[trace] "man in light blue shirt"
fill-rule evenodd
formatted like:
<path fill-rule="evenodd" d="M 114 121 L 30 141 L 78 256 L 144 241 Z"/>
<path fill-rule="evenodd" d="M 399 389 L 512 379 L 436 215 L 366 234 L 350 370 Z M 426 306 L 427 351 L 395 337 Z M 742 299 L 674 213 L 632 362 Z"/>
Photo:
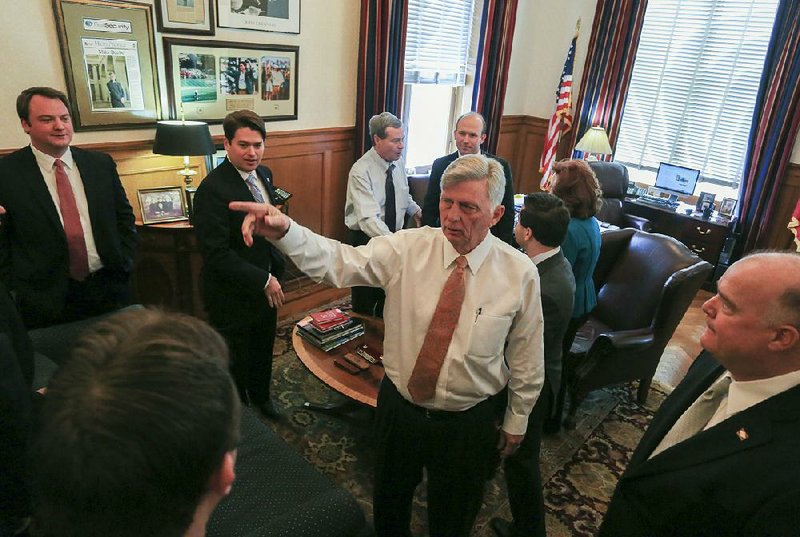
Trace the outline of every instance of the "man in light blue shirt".
<path fill-rule="evenodd" d="M 390 234 L 404 227 L 405 215 L 413 216 L 415 226 L 421 225 L 422 210 L 411 197 L 402 157 L 405 133 L 402 122 L 388 111 L 372 117 L 369 122 L 369 130 L 374 145 L 352 166 L 348 179 L 345 209 L 345 223 L 349 230 L 348 240 L 351 245 L 358 246 L 366 244 L 371 238 Z M 382 289 L 366 287 L 352 287 L 353 310 L 360 313 L 381 316 L 385 296 Z"/>

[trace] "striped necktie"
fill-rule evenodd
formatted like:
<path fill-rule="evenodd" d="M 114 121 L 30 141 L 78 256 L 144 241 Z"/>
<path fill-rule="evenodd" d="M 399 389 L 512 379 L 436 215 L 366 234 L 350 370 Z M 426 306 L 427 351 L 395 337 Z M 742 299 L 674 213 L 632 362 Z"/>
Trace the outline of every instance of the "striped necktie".
<path fill-rule="evenodd" d="M 255 173 L 251 172 L 246 179 L 246 182 L 251 193 L 255 201 L 259 203 L 264 203 L 265 200 L 256 182 Z"/>

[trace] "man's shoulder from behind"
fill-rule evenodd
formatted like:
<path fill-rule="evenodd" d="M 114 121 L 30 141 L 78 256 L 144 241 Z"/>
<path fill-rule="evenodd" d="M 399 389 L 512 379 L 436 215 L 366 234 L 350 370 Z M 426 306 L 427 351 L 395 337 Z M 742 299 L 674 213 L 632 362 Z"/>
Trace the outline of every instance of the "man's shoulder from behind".
<path fill-rule="evenodd" d="M 434 160 L 432 165 L 432 169 L 435 167 L 439 167 L 446 168 L 447 166 L 458 158 L 458 151 L 445 155 Z"/>

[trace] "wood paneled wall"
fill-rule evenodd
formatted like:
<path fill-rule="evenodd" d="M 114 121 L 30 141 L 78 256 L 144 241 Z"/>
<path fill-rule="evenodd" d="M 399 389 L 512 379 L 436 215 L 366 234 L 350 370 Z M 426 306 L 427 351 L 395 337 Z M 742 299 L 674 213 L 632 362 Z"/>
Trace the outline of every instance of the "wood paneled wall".
<path fill-rule="evenodd" d="M 791 163 L 787 167 L 784 181 L 778 196 L 776 211 L 776 216 L 767 229 L 765 248 L 784 250 L 789 249 L 794 250 L 795 246 L 793 241 L 794 237 L 787 227 L 793 211 L 800 196 L 800 165 Z"/>
<path fill-rule="evenodd" d="M 517 115 L 513 116 L 504 116 L 501 121 L 500 132 L 497 154 L 510 162 L 515 186 L 515 193 L 530 193 L 539 191 L 539 185 L 541 178 L 539 171 L 539 161 L 543 148 L 548 124 L 548 120 L 530 116 Z"/>

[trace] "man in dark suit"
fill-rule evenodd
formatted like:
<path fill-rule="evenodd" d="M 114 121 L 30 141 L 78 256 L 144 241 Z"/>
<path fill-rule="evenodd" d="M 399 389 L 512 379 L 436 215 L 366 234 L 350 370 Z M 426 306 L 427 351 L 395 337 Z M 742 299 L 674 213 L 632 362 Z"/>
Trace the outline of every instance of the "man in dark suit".
<path fill-rule="evenodd" d="M 14 297 L 26 326 L 30 328 L 81 319 L 116 309 L 129 303 L 128 281 L 133 264 L 135 245 L 134 216 L 113 161 L 107 154 L 70 147 L 73 133 L 67 98 L 62 92 L 51 88 L 35 87 L 22 91 L 17 100 L 17 111 L 23 128 L 30 137 L 32 143 L 0 160 L 0 203 L 7 210 L 0 231 L 0 277 Z"/>
<path fill-rule="evenodd" d="M 439 200 L 441 193 L 441 179 L 445 169 L 460 156 L 481 153 L 480 146 L 486 139 L 484 118 L 478 112 L 469 112 L 462 115 L 458 120 L 453 134 L 458 151 L 434 160 L 431 170 L 429 182 L 422 209 L 422 225 L 434 227 L 440 227 L 439 206 Z M 507 243 L 513 245 L 514 225 L 514 189 L 511 171 L 508 162 L 499 157 L 487 154 L 486 156 L 493 158 L 501 163 L 505 175 L 506 185 L 502 203 L 505 208 L 503 216 L 499 222 L 491 228 L 491 233 Z"/>
<path fill-rule="evenodd" d="M 704 350 L 684 379 L 662 405 L 642 439 L 617 486 L 599 534 L 603 536 L 754 536 L 796 536 L 800 527 L 800 467 L 795 462 L 800 449 L 800 282 L 800 255 L 789 253 L 760 253 L 746 257 L 731 266 L 718 283 L 718 293 L 703 304 L 707 327 L 700 340 Z"/>
<path fill-rule="evenodd" d="M 276 419 L 279 415 L 270 398 L 273 347 L 277 320 L 277 309 L 283 304 L 284 295 L 278 279 L 283 276 L 284 258 L 267 240 L 260 237 L 250 249 L 244 243 L 241 232 L 244 215 L 227 210 L 230 201 L 254 201 L 276 203 L 271 170 L 260 164 L 264 153 L 266 132 L 263 120 L 251 110 L 240 110 L 227 115 L 223 123 L 225 135 L 224 146 L 229 157 L 203 180 L 195 193 L 193 220 L 203 257 L 204 300 L 211 324 L 221 332 L 230 346 L 232 362 L 231 369 L 242 401 L 256 407 L 266 416 Z"/>
<path fill-rule="evenodd" d="M 570 265 L 561 252 L 560 246 L 566 235 L 571 215 L 562 200 L 548 193 L 527 194 L 514 230 L 516 241 L 537 266 L 541 284 L 541 296 L 544 325 L 544 346 L 545 380 L 542 391 L 529 418 L 527 431 L 518 451 L 505 459 L 504 466 L 513 523 L 497 517 L 491 520 L 491 526 L 499 537 L 546 536 L 543 486 L 539 463 L 540 444 L 544 420 L 551 415 L 557 397 L 562 371 L 562 340 L 572 314 L 575 291 L 575 282 Z"/>
<path fill-rule="evenodd" d="M 4 286 L 0 282 L 0 536 L 13 535 L 23 531 L 29 521 L 31 511 L 28 469 L 26 464 L 33 416 L 31 393 L 34 370 L 34 362 L 32 346 L 15 306 Z M 0 214 L 5 212 L 0 205 Z"/>
<path fill-rule="evenodd" d="M 109 80 L 107 83 L 107 88 L 110 94 L 112 107 L 115 108 L 125 108 L 127 100 L 127 95 L 123 87 L 116 79 L 115 72 L 111 71 L 109 73 Z"/>

